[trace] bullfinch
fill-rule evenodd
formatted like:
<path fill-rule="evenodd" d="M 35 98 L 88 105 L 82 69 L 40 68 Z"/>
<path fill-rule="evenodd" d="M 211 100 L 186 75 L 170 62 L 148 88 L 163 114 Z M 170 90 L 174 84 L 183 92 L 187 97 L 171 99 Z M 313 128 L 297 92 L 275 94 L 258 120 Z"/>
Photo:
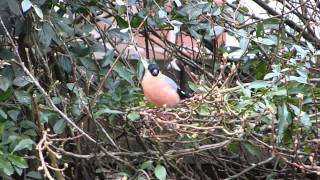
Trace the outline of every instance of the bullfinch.
<path fill-rule="evenodd" d="M 179 103 L 182 99 L 188 98 L 191 96 L 190 95 L 181 90 L 179 87 L 172 79 L 161 73 L 159 66 L 155 64 L 147 64 L 149 65 L 145 65 L 145 72 L 141 83 L 145 97 L 147 98 L 147 100 L 158 107 L 173 107 Z"/>

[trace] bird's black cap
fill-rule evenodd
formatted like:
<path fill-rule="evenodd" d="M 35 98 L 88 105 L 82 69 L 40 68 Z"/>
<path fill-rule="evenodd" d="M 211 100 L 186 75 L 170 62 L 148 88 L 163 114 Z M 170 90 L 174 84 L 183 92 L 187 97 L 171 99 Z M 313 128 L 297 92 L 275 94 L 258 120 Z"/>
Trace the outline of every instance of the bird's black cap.
<path fill-rule="evenodd" d="M 158 75 L 160 71 L 160 69 L 158 65 L 156 64 L 149 64 L 148 67 L 149 72 L 154 76 L 158 76 Z"/>

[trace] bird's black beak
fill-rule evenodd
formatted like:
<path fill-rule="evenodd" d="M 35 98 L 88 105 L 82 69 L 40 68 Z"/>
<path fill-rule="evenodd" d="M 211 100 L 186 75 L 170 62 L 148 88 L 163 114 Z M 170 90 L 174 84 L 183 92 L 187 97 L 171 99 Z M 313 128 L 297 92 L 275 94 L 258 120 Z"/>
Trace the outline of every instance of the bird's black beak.
<path fill-rule="evenodd" d="M 153 69 L 151 72 L 151 73 L 153 76 L 157 76 L 159 74 L 159 70 L 157 69 Z"/>

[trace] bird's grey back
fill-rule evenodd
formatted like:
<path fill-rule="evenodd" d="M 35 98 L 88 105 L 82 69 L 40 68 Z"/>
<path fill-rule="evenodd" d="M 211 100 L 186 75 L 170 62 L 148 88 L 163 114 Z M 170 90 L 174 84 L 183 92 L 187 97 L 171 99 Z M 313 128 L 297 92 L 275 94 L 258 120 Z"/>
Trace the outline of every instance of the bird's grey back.
<path fill-rule="evenodd" d="M 166 83 L 167 84 L 174 90 L 176 91 L 179 87 L 172 79 L 164 75 L 165 78 L 164 79 Z"/>

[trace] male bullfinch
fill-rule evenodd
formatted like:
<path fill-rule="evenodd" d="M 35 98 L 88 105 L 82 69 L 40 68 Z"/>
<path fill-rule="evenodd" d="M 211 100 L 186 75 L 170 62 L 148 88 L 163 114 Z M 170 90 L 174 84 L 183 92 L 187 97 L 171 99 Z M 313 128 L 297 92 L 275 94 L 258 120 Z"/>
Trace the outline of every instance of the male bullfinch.
<path fill-rule="evenodd" d="M 152 103 L 158 107 L 172 107 L 176 105 L 180 102 L 181 99 L 184 99 L 190 97 L 189 95 L 182 91 L 181 90 L 175 82 L 170 78 L 161 73 L 160 70 L 159 66 L 155 64 L 150 64 L 146 66 L 145 71 L 141 84 L 143 89 L 144 94 L 148 101 Z"/>

